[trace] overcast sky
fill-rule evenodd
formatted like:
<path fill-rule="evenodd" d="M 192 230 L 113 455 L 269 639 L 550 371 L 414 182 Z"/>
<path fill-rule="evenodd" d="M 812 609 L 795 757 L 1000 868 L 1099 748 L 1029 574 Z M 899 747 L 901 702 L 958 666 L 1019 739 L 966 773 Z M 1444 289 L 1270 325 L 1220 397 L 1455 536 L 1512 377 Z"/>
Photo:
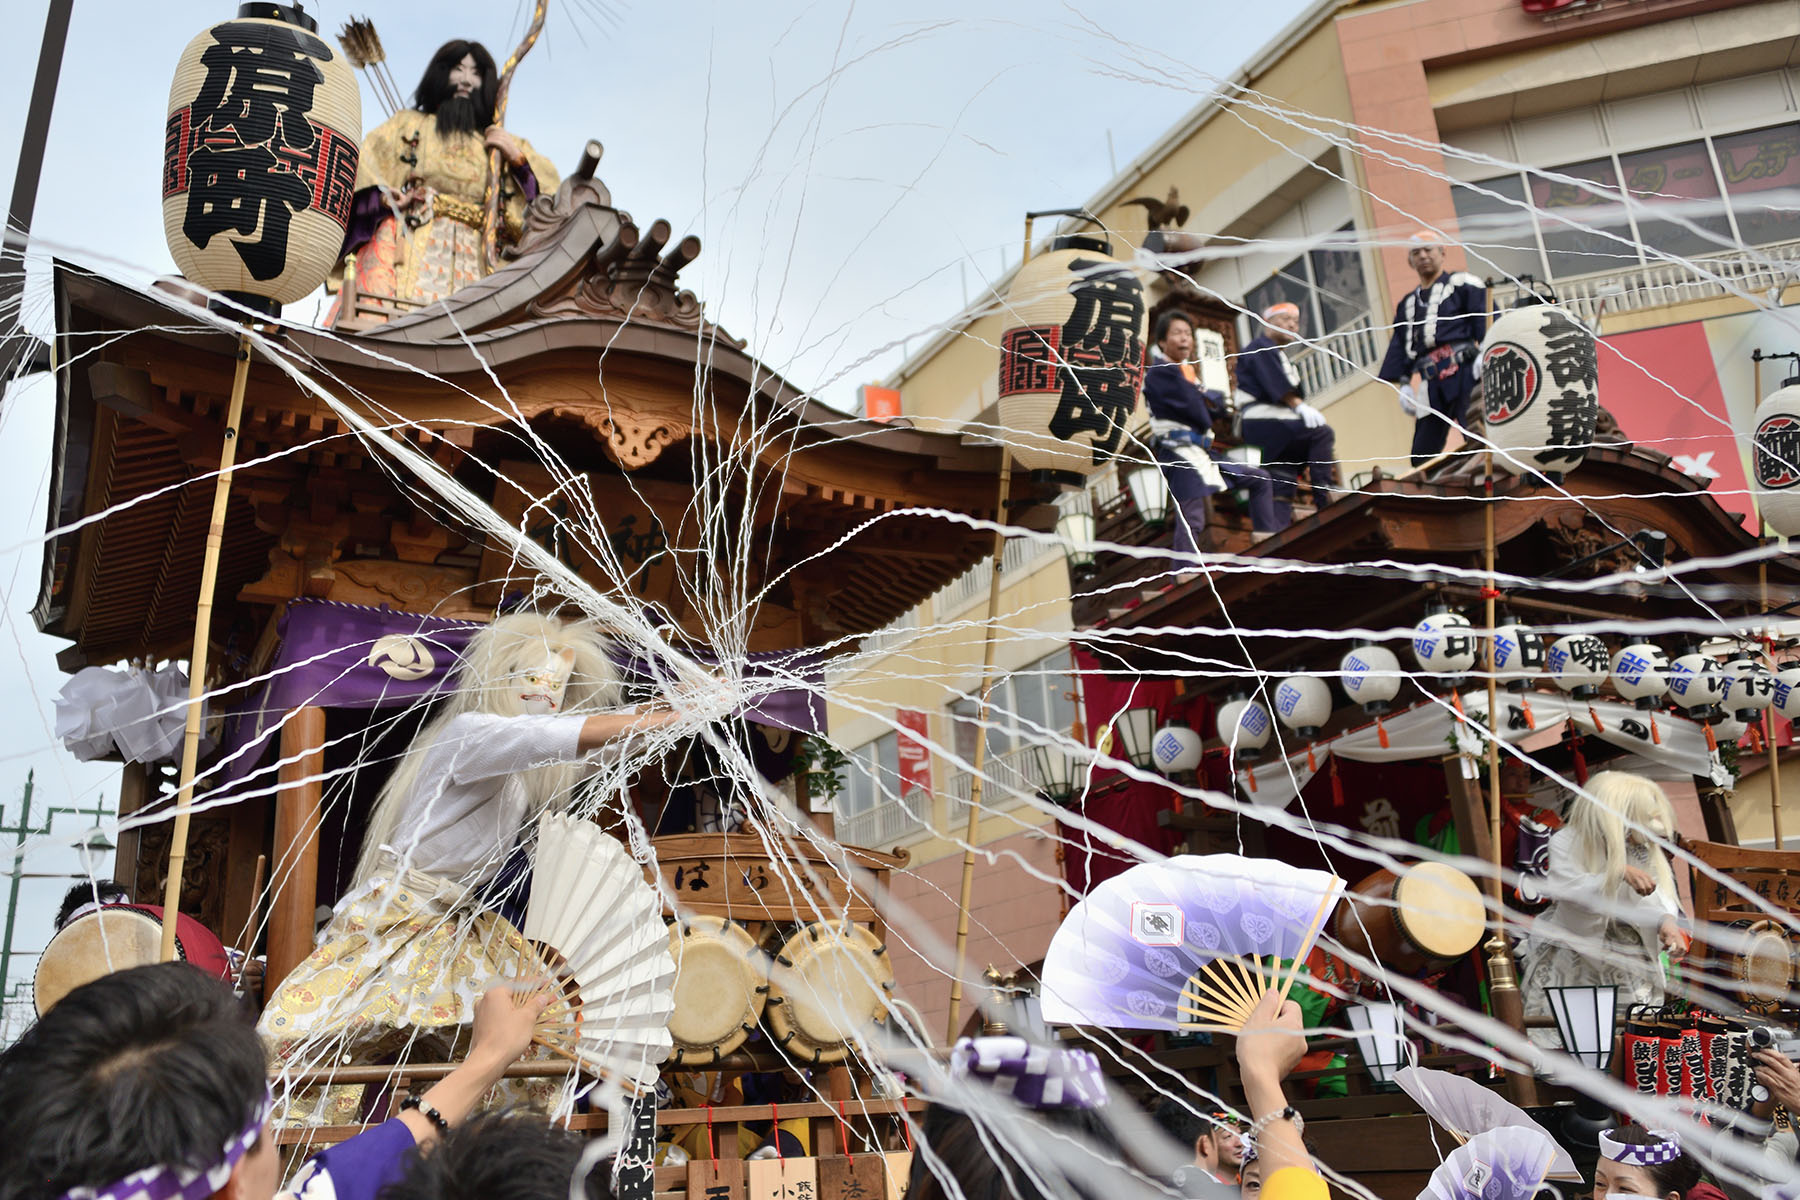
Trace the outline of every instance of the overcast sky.
<path fill-rule="evenodd" d="M 568 170 L 589 137 L 607 147 L 599 172 L 617 203 L 644 225 L 660 216 L 704 241 L 702 257 L 681 276 L 720 323 L 794 383 L 849 408 L 858 385 L 878 378 L 1015 260 L 1024 211 L 1081 204 L 1153 141 L 1305 7 L 1302 0 L 1127 5 L 1043 0 L 916 0 L 910 3 L 706 3 L 687 0 L 551 0 L 545 36 L 517 73 L 507 125 Z M 76 0 L 33 235 L 49 248 L 142 280 L 173 271 L 163 240 L 157 187 L 168 82 L 185 43 L 208 22 L 235 14 L 234 2 Z M 50 435 L 48 386 L 15 386 L 0 413 L 0 583 L 6 587 L 0 650 L 14 684 L 0 692 L 0 802 L 11 825 L 26 770 L 37 768 L 39 808 L 116 792 L 117 768 L 77 765 L 54 741 L 49 703 L 64 681 L 53 663 L 58 644 L 35 633 L 28 611 L 35 597 Z M 430 5 L 367 0 L 306 5 L 330 34 L 351 14 L 373 17 L 402 88 L 409 93 L 432 50 L 451 36 L 483 40 L 500 60 L 520 34 L 529 4 L 440 0 Z M 0 42 L 0 193 L 8 196 L 40 41 L 45 0 L 7 0 L 8 36 Z M 36 951 L 47 932 L 50 905 L 66 882 L 26 881 L 15 947 Z M 34 327 L 48 334 L 48 285 L 36 277 L 26 308 Z M 74 871 L 76 857 L 67 851 L 31 855 L 28 872 Z M 382 119 L 373 94 L 364 88 L 364 123 Z M 82 826 L 63 817 L 59 834 Z"/>

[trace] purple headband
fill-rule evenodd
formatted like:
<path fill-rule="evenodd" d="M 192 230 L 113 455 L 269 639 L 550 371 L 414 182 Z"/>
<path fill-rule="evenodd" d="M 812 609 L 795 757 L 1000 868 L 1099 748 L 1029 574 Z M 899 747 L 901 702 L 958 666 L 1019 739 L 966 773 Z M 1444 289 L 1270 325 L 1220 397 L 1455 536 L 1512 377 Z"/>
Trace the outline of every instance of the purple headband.
<path fill-rule="evenodd" d="M 1649 1135 L 1659 1140 L 1649 1145 L 1630 1144 L 1619 1141 L 1612 1136 L 1617 1130 L 1606 1130 L 1599 1133 L 1598 1140 L 1600 1155 L 1609 1160 L 1629 1165 L 1644 1166 L 1658 1165 L 1672 1161 L 1681 1155 L 1682 1151 L 1675 1134 L 1669 1131 L 1649 1130 Z"/>
<path fill-rule="evenodd" d="M 1106 1104 L 1106 1083 L 1095 1055 L 1085 1050 L 1037 1046 L 1018 1036 L 993 1036 L 957 1041 L 949 1061 L 953 1079 L 975 1078 L 1012 1097 L 1021 1106 L 1036 1109 L 1096 1109 Z"/>
<path fill-rule="evenodd" d="M 259 1138 L 273 1108 L 272 1094 L 266 1089 L 251 1120 L 222 1147 L 220 1161 L 202 1168 L 159 1164 L 141 1170 L 100 1188 L 76 1187 L 64 1192 L 58 1200 L 204 1200 L 224 1188 L 236 1166 Z"/>

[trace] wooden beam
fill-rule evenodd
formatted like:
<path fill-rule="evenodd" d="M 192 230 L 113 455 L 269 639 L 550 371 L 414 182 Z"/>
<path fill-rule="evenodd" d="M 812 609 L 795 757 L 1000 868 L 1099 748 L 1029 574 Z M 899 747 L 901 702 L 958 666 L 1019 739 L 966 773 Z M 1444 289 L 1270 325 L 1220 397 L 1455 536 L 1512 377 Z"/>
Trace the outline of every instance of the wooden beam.
<path fill-rule="evenodd" d="M 270 994 L 312 950 L 317 890 L 326 715 L 324 708 L 303 707 L 288 714 L 282 727 L 279 750 L 284 764 L 279 768 L 273 862 L 269 873 L 273 899 L 270 913 L 265 994 Z"/>

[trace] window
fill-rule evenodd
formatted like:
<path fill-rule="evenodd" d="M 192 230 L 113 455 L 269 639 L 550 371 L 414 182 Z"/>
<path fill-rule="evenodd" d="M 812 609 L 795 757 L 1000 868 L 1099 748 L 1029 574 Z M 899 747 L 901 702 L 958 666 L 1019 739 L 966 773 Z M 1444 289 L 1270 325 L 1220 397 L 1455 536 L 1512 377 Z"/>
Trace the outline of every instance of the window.
<path fill-rule="evenodd" d="M 1698 140 L 1654 150 L 1619 156 L 1625 189 L 1631 198 L 1639 241 L 1652 249 L 1683 257 L 1700 257 L 1732 246 L 1734 240 L 1729 219 L 1723 211 L 1718 184 L 1706 143 Z M 1674 209 L 1681 220 L 1658 219 L 1652 215 L 1657 208 Z"/>
<path fill-rule="evenodd" d="M 1322 245 L 1298 257 L 1276 271 L 1273 276 L 1245 293 L 1244 308 L 1259 316 L 1270 305 L 1281 302 L 1293 303 L 1301 310 L 1301 336 L 1309 339 L 1341 329 L 1369 312 L 1369 298 L 1353 223 L 1345 223 Z M 1251 336 L 1255 336 L 1259 324 L 1251 320 Z"/>
<path fill-rule="evenodd" d="M 1544 271 L 1537 243 L 1536 227 L 1523 202 L 1524 184 L 1518 175 L 1509 175 L 1472 185 L 1454 185 L 1452 190 L 1461 239 L 1469 256 L 1471 269 L 1487 278 L 1543 277 Z"/>
<path fill-rule="evenodd" d="M 1714 139 L 1720 170 L 1742 242 L 1748 246 L 1800 239 L 1800 125 L 1787 125 L 1750 131 Z"/>
<path fill-rule="evenodd" d="M 989 711 L 987 757 L 999 757 L 1044 740 L 1043 730 L 1067 732 L 1075 721 L 1072 668 L 1069 650 L 1063 648 L 994 683 Z M 973 764 L 979 728 L 977 698 L 957 699 L 947 707 L 953 723 L 953 750 L 964 763 Z"/>
<path fill-rule="evenodd" d="M 850 817 L 869 811 L 884 802 L 898 796 L 900 787 L 897 732 L 889 732 L 849 752 L 846 785 L 840 796 L 839 816 Z"/>
<path fill-rule="evenodd" d="M 1537 173 L 1530 177 L 1532 204 L 1538 211 L 1542 241 L 1552 277 L 1558 278 L 1612 270 L 1639 262 L 1632 232 L 1623 204 L 1617 197 L 1618 179 L 1611 157 L 1554 168 L 1554 173 L 1572 179 L 1553 179 Z"/>

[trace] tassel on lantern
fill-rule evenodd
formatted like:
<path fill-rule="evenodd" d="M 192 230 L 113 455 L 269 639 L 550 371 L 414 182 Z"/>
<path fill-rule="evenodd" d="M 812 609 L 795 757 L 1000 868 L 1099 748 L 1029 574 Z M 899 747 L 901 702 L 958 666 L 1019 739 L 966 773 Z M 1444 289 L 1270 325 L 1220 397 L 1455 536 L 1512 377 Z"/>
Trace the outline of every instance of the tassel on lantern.
<path fill-rule="evenodd" d="M 1592 704 L 1588 704 L 1588 711 L 1592 722 L 1597 733 L 1604 732 L 1604 726 Z"/>
<path fill-rule="evenodd" d="M 1318 769 L 1315 757 L 1313 744 L 1309 742 L 1306 749 L 1307 755 L 1307 764 L 1309 772 L 1316 773 Z"/>
<path fill-rule="evenodd" d="M 1330 759 L 1329 766 L 1330 783 L 1334 808 L 1340 809 L 1346 804 L 1343 789 L 1339 775 L 1337 759 L 1335 755 Z"/>
<path fill-rule="evenodd" d="M 1584 740 L 1573 720 L 1569 719 L 1565 724 L 1564 736 L 1565 742 L 1571 753 L 1573 772 L 1578 785 L 1585 786 L 1589 775 L 1585 756 L 1582 751 Z"/>
<path fill-rule="evenodd" d="M 1459 717 L 1466 721 L 1467 717 L 1458 691 L 1452 690 L 1452 695 L 1453 705 Z"/>
<path fill-rule="evenodd" d="M 1653 714 L 1650 718 L 1650 731 L 1653 744 L 1657 745 L 1661 745 L 1659 729 Z"/>
<path fill-rule="evenodd" d="M 1257 792 L 1257 785 L 1254 774 L 1254 767 L 1246 764 L 1245 773 L 1248 791 L 1253 794 Z"/>
<path fill-rule="evenodd" d="M 1378 717 L 1376 723 L 1379 745 L 1384 749 L 1390 748 L 1390 741 L 1384 724 Z"/>
<path fill-rule="evenodd" d="M 1712 725 L 1708 723 L 1702 722 L 1709 753 L 1717 754 L 1718 746 Z"/>
<path fill-rule="evenodd" d="M 1528 700 L 1525 696 L 1521 695 L 1521 707 L 1528 730 L 1535 731 L 1537 727 L 1535 717 Z"/>

